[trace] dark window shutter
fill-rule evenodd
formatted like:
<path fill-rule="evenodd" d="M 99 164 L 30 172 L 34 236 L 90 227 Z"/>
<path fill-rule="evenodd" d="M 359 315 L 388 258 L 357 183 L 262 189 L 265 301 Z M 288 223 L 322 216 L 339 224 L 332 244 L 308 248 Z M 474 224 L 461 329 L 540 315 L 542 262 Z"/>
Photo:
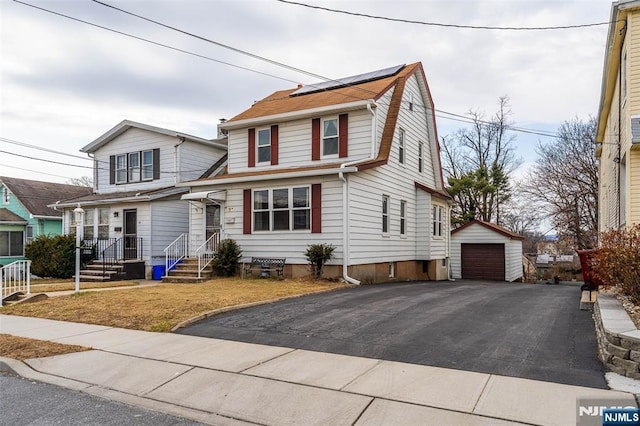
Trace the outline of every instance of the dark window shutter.
<path fill-rule="evenodd" d="M 311 233 L 322 233 L 322 228 L 321 224 L 322 222 L 321 199 L 321 184 L 312 184 L 311 189 Z"/>
<path fill-rule="evenodd" d="M 248 167 L 255 167 L 255 166 L 256 157 L 255 159 L 256 152 L 255 129 L 256 128 L 252 128 L 248 130 Z"/>
<path fill-rule="evenodd" d="M 153 180 L 159 179 L 160 177 L 160 149 L 156 148 L 157 149 L 153 149 Z"/>
<path fill-rule="evenodd" d="M 251 214 L 251 202 L 252 204 L 251 195 L 251 189 L 245 189 L 243 192 L 243 234 L 251 234 L 251 225 L 252 221 Z"/>
<path fill-rule="evenodd" d="M 320 160 L 320 120 L 321 119 L 317 118 L 312 120 L 312 160 Z"/>
<path fill-rule="evenodd" d="M 340 114 L 339 117 L 339 157 L 343 158 L 348 156 L 348 114 Z"/>
<path fill-rule="evenodd" d="M 272 125 L 271 128 L 271 165 L 277 165 L 278 163 L 279 142 L 278 125 Z"/>
<path fill-rule="evenodd" d="M 109 165 L 110 179 L 110 184 L 115 184 L 115 155 L 111 155 L 110 158 L 109 162 L 110 166 Z"/>

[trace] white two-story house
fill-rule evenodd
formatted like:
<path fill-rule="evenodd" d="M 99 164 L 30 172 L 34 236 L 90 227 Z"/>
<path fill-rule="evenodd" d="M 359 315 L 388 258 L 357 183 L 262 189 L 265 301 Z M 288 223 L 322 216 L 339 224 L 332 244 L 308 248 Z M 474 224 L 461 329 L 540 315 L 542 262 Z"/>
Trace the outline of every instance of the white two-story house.
<path fill-rule="evenodd" d="M 275 92 L 221 125 L 228 133 L 228 169 L 226 173 L 190 182 L 178 183 L 178 187 L 190 187 L 191 193 L 182 197 L 191 205 L 191 240 L 205 241 L 207 225 L 215 216 L 223 237 L 235 239 L 243 250 L 244 261 L 261 256 L 286 258 L 285 275 L 290 277 L 310 274 L 304 252 L 310 243 L 327 243 L 337 247 L 324 275 L 359 283 L 422 279 L 444 279 L 448 278 L 450 196 L 444 190 L 433 104 L 422 64 L 416 62 L 334 81 Z"/>
<path fill-rule="evenodd" d="M 82 232 L 85 245 L 93 247 L 97 258 L 124 263 L 127 270 L 126 278 L 151 278 L 153 265 L 164 265 L 165 259 L 164 249 L 181 234 L 189 231 L 189 204 L 179 199 L 188 189 L 175 184 L 203 177 L 214 176 L 226 168 L 227 150 L 226 138 L 211 140 L 131 121 L 126 119 L 80 150 L 87 153 L 94 161 L 94 185 L 93 194 L 56 203 L 55 208 L 64 210 L 63 228 L 65 233 L 75 232 L 74 209 L 79 206 L 84 210 Z"/>

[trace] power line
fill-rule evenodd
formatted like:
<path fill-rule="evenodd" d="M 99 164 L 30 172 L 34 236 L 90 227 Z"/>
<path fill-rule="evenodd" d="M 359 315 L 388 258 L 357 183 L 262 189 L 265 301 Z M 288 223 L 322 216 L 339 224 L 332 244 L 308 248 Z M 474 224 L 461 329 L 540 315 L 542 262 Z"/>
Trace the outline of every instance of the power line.
<path fill-rule="evenodd" d="M 373 19 L 383 20 L 395 22 L 450 28 L 467 29 L 492 30 L 530 31 L 552 30 L 575 29 L 608 25 L 617 21 L 560 26 L 528 27 L 513 27 L 491 26 L 480 26 L 456 24 L 449 24 L 405 19 L 374 15 L 331 8 L 286 0 L 275 0 L 282 3 L 305 7 L 307 8 L 348 15 Z"/>
<path fill-rule="evenodd" d="M 49 13 L 75 21 L 79 22 L 121 35 L 149 43 L 158 46 L 166 48 L 193 56 L 236 68 L 241 69 L 258 74 L 286 81 L 293 83 L 297 83 L 297 81 L 292 80 L 256 70 L 227 62 L 189 51 L 141 37 L 107 27 L 84 20 L 67 15 L 48 9 L 34 5 L 18 0 L 12 0 L 15 2 L 30 7 Z"/>
<path fill-rule="evenodd" d="M 14 169 L 26 171 L 39 174 L 55 177 L 66 179 L 70 179 L 70 177 L 53 174 L 31 169 L 23 168 L 5 164 L 0 164 L 0 166 L 6 167 Z"/>
<path fill-rule="evenodd" d="M 67 153 L 54 150 L 33 145 L 2 137 L 0 137 L 0 141 L 20 146 L 39 150 L 44 151 L 51 153 L 62 155 L 85 160 L 91 160 L 91 158 Z"/>
<path fill-rule="evenodd" d="M 2 150 L 0 150 L 0 153 L 4 153 L 10 155 L 17 156 L 23 158 L 40 161 L 47 162 L 55 164 L 67 166 L 80 168 L 93 169 L 93 167 L 89 166 L 77 165 L 69 163 L 65 163 L 47 159 L 43 159 L 15 153 L 10 152 Z"/>
<path fill-rule="evenodd" d="M 190 36 L 252 57 L 284 68 L 327 81 L 340 83 L 340 80 L 331 79 L 299 68 L 282 63 L 230 46 L 209 39 L 153 20 L 137 14 L 127 11 L 97 0 L 91 0 L 102 5 L 156 24 Z M 104 26 L 73 17 L 57 12 L 17 0 L 15 2 L 66 18 L 112 32 L 156 45 L 230 66 L 248 71 L 253 72 L 289 82 L 297 83 L 296 81 L 229 63 L 164 44 L 109 28 Z M 559 135 L 533 129 L 520 128 L 513 126 L 507 126 L 510 130 L 518 132 L 534 134 L 541 136 L 557 138 Z M 433 113 L 437 112 L 459 118 L 457 119 L 440 115 L 436 117 L 472 124 L 475 120 L 462 115 L 436 109 Z M 375 92 L 359 87 L 356 88 L 370 95 Z M 364 99 L 348 94 L 344 95 L 359 100 Z M 492 124 L 491 122 L 480 120 L 476 120 L 485 124 Z M 352 87 L 356 84 L 345 84 L 346 87 Z M 426 105 L 421 105 L 424 109 L 429 109 Z M 406 104 L 409 101 L 401 101 Z M 288 3 L 298 4 L 293 2 Z"/>

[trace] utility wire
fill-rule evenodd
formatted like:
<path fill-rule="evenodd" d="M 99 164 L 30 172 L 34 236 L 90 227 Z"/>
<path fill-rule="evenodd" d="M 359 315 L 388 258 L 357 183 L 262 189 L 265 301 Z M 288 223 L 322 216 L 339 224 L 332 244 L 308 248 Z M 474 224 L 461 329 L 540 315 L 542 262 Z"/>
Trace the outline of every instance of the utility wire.
<path fill-rule="evenodd" d="M 65 18 L 79 22 L 102 29 L 128 37 L 149 43 L 158 46 L 166 48 L 183 53 L 204 59 L 225 65 L 270 77 L 294 83 L 299 83 L 296 81 L 274 75 L 238 65 L 230 63 L 189 51 L 165 44 L 117 30 L 94 23 L 67 15 L 48 9 L 31 4 L 18 0 L 12 0 L 15 2 L 30 7 Z"/>
<path fill-rule="evenodd" d="M 16 156 L 28 159 L 35 160 L 52 163 L 67 166 L 80 168 L 93 169 L 93 167 L 89 166 L 77 165 L 69 163 L 65 163 L 47 159 L 42 159 L 25 155 L 14 153 L 8 151 L 0 150 L 0 153 L 4 153 L 10 155 Z"/>
<path fill-rule="evenodd" d="M 92 160 L 91 158 L 67 153 L 46 148 L 34 145 L 33 145 L 18 141 L 2 137 L 0 137 L 0 141 L 20 146 L 39 150 L 51 153 L 67 156 L 84 160 Z"/>
<path fill-rule="evenodd" d="M 270 74 L 261 72 L 250 68 L 240 66 L 191 52 L 130 34 L 97 24 L 37 6 L 18 0 L 14 0 L 15 2 L 59 16 L 132 38 L 170 49 L 216 62 L 274 78 L 290 82 L 297 83 L 296 81 Z M 340 80 L 335 80 L 307 71 L 238 49 L 174 27 L 158 22 L 137 14 L 127 11 L 97 0 L 91 0 L 102 5 L 176 31 L 188 35 L 251 57 L 307 75 L 327 81 L 341 83 Z M 486 124 L 492 124 L 491 122 L 480 120 L 475 120 L 465 116 L 436 109 L 433 113 L 437 112 L 460 118 L 456 119 L 440 115 L 436 115 L 437 117 L 471 124 L 477 121 Z M 534 134 L 541 136 L 557 138 L 559 135 L 531 129 L 517 128 L 513 126 L 507 126 L 510 130 L 518 132 Z M 371 95 L 376 93 L 363 88 L 357 88 Z M 362 100 L 363 98 L 345 94 L 345 96 L 351 97 L 355 99 Z M 348 87 L 355 86 L 354 84 L 344 84 Z M 420 105 L 426 109 L 430 109 L 428 106 Z M 403 103 L 408 103 L 408 101 L 403 101 Z M 298 4 L 293 2 L 287 2 L 289 3 Z"/>
<path fill-rule="evenodd" d="M 10 165 L 4 164 L 0 164 L 0 166 L 1 166 L 14 169 L 26 171 L 39 174 L 55 177 L 66 179 L 72 179 L 68 176 L 63 176 L 49 173 L 43 172 L 36 170 L 18 167 Z"/>
<path fill-rule="evenodd" d="M 491 26 L 480 26 L 456 24 L 449 24 L 405 19 L 374 15 L 331 8 L 287 0 L 275 0 L 282 3 L 335 13 L 367 18 L 396 22 L 440 27 L 466 29 L 494 30 L 529 31 L 554 30 L 572 29 L 592 27 L 608 25 L 617 21 L 560 26 L 526 27 L 513 27 Z"/>

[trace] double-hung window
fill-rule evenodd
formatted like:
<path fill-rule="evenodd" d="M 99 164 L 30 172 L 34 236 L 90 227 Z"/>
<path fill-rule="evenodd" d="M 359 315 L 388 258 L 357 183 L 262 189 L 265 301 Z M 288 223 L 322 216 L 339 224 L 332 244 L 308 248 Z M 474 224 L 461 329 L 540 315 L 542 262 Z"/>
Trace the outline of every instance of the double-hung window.
<path fill-rule="evenodd" d="M 115 184 L 127 183 L 127 155 L 125 154 L 115 155 Z"/>
<path fill-rule="evenodd" d="M 160 177 L 160 172 L 159 168 L 160 164 L 160 149 L 153 149 L 151 150 L 139 151 L 114 155 L 110 156 L 110 184 L 119 184 L 134 183 L 144 181 L 151 181 Z"/>
<path fill-rule="evenodd" d="M 257 163 L 271 163 L 271 132 L 269 128 L 266 129 L 262 129 L 257 131 Z"/>
<path fill-rule="evenodd" d="M 95 213 L 95 209 L 85 209 L 83 229 L 83 240 L 92 240 L 95 236 L 94 231 L 94 227 L 95 219 L 94 217 Z"/>
<path fill-rule="evenodd" d="M 135 182 L 140 181 L 140 155 L 139 151 L 134 153 L 128 153 L 128 182 Z"/>
<path fill-rule="evenodd" d="M 304 187 L 282 188 L 266 190 L 257 190 L 253 191 L 253 227 L 254 231 L 276 231 L 307 230 L 311 230 L 311 215 L 310 188 L 306 186 Z"/>
<path fill-rule="evenodd" d="M 31 225 L 27 225 L 26 228 L 26 237 L 25 239 L 27 244 L 30 244 L 34 239 L 34 227 Z"/>
<path fill-rule="evenodd" d="M 146 151 L 142 151 L 142 181 L 153 180 L 153 150 L 148 150 Z"/>
<path fill-rule="evenodd" d="M 433 206 L 432 209 L 433 228 L 432 231 L 433 236 L 441 237 L 442 235 L 443 225 L 442 221 L 443 217 L 443 207 L 439 206 Z"/>
<path fill-rule="evenodd" d="M 382 199 L 382 231 L 384 234 L 389 233 L 389 196 L 383 194 Z"/>
<path fill-rule="evenodd" d="M 109 222 L 110 208 L 100 208 L 98 212 L 98 239 L 109 239 Z"/>
<path fill-rule="evenodd" d="M 421 173 L 422 173 L 423 169 L 423 154 L 424 144 L 421 142 L 419 142 L 418 145 L 418 172 Z"/>
<path fill-rule="evenodd" d="M 323 156 L 328 156 L 337 155 L 339 148 L 338 125 L 338 118 L 333 118 L 331 119 L 325 119 L 323 123 L 322 148 Z"/>
<path fill-rule="evenodd" d="M 5 186 L 3 186 L 3 204 L 9 204 L 10 200 L 10 193 L 9 189 Z"/>
<path fill-rule="evenodd" d="M 400 129 L 399 134 L 399 146 L 398 155 L 400 165 L 405 163 L 405 131 L 402 129 Z"/>
<path fill-rule="evenodd" d="M 400 204 L 400 234 L 403 236 L 407 235 L 406 234 L 406 201 L 401 201 Z"/>

